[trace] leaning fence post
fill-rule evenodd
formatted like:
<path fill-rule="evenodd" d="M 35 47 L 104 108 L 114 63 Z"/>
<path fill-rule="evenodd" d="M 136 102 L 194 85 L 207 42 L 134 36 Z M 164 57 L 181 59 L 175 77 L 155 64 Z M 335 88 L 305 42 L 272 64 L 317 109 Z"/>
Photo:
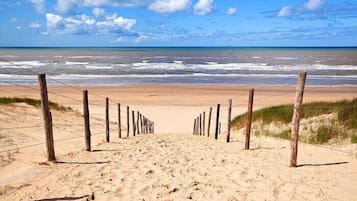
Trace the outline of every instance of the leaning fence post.
<path fill-rule="evenodd" d="M 110 142 L 110 137 L 109 128 L 110 130 L 109 125 L 109 99 L 107 96 L 106 101 L 106 110 L 105 108 L 106 116 L 105 115 L 106 123 L 106 142 Z"/>
<path fill-rule="evenodd" d="M 301 113 L 304 89 L 306 77 L 306 72 L 299 72 L 296 90 L 296 94 L 294 108 L 291 131 L 291 156 L 290 167 L 296 167 L 297 165 L 297 160 L 298 142 L 299 128 Z"/>
<path fill-rule="evenodd" d="M 137 135 L 136 134 L 136 128 L 135 117 L 135 113 L 132 109 L 132 120 L 133 132 L 133 136 Z"/>
<path fill-rule="evenodd" d="M 118 137 L 121 138 L 121 105 L 122 104 L 118 103 Z"/>
<path fill-rule="evenodd" d="M 220 104 L 217 104 L 217 109 L 216 118 L 216 122 L 215 137 L 216 141 L 218 139 L 218 135 L 219 123 L 219 118 L 220 108 Z"/>
<path fill-rule="evenodd" d="M 210 107 L 208 120 L 207 133 L 207 137 L 211 136 L 210 135 L 210 129 L 211 121 L 212 111 L 212 107 Z"/>
<path fill-rule="evenodd" d="M 232 103 L 232 99 L 229 99 L 228 110 L 228 118 L 227 133 L 227 137 L 226 141 L 227 143 L 230 142 L 230 137 L 231 123 L 231 119 Z"/>
<path fill-rule="evenodd" d="M 91 141 L 90 124 L 89 115 L 88 98 L 88 92 L 89 91 L 85 90 L 83 92 L 83 111 L 84 119 L 85 133 L 85 137 L 86 151 L 91 151 Z"/>
<path fill-rule="evenodd" d="M 41 93 L 41 105 L 43 113 L 44 123 L 46 138 L 46 143 L 47 151 L 48 161 L 56 161 L 54 148 L 53 133 L 52 122 L 52 118 L 49 105 L 47 87 L 46 79 L 46 75 L 44 74 L 39 74 L 38 77 Z"/>
<path fill-rule="evenodd" d="M 251 128 L 252 116 L 254 96 L 254 89 L 250 89 L 249 93 L 248 108 L 247 114 L 246 131 L 245 148 L 247 150 L 249 150 L 250 146 L 250 138 Z"/>

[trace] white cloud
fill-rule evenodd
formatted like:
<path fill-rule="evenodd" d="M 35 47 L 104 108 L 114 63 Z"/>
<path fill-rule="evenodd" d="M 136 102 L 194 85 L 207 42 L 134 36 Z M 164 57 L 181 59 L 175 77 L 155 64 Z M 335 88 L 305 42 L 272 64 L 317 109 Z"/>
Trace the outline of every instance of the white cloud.
<path fill-rule="evenodd" d="M 92 11 L 93 15 L 98 18 L 99 17 L 106 15 L 105 14 L 105 10 L 100 8 L 94 8 Z"/>
<path fill-rule="evenodd" d="M 21 30 L 23 28 L 20 26 L 16 26 L 17 31 L 18 30 Z"/>
<path fill-rule="evenodd" d="M 227 9 L 226 14 L 229 15 L 235 15 L 237 13 L 237 9 L 233 7 L 231 7 Z"/>
<path fill-rule="evenodd" d="M 63 18 L 61 16 L 50 13 L 46 13 L 46 24 L 47 28 L 52 29 L 58 28 L 57 27 L 58 25 Z"/>
<path fill-rule="evenodd" d="M 200 15 L 204 15 L 208 14 L 213 11 L 214 7 L 213 2 L 213 0 L 200 0 L 196 3 L 198 4 L 195 4 L 194 9 L 195 14 Z"/>
<path fill-rule="evenodd" d="M 69 17 L 64 17 L 50 13 L 46 13 L 46 21 L 47 19 L 46 25 L 49 31 L 57 31 L 65 33 L 73 33 L 77 34 L 88 33 L 101 33 L 106 32 L 121 33 L 130 32 L 133 28 L 136 23 L 136 19 L 132 19 L 126 18 L 119 16 L 119 18 L 115 12 L 115 14 L 106 16 L 103 20 L 99 21 L 92 17 L 88 16 L 84 14 L 80 15 L 76 15 Z"/>
<path fill-rule="evenodd" d="M 128 7 L 141 6 L 145 6 L 152 2 L 154 0 L 57 0 L 56 10 L 61 13 L 69 13 L 73 11 L 76 7 L 92 7 L 111 6 L 119 6 Z"/>
<path fill-rule="evenodd" d="M 325 1 L 323 0 L 308 0 L 304 5 L 304 6 L 307 10 L 314 11 L 318 10 L 324 5 Z"/>
<path fill-rule="evenodd" d="M 56 10 L 61 13 L 67 13 L 72 12 L 74 8 L 78 6 L 81 2 L 80 0 L 57 0 Z"/>
<path fill-rule="evenodd" d="M 279 12 L 278 11 L 278 16 L 280 17 L 284 17 L 291 16 L 293 12 L 292 11 L 292 7 L 288 6 L 284 6 L 286 7 L 281 8 Z"/>
<path fill-rule="evenodd" d="M 156 0 L 148 6 L 148 9 L 159 13 L 172 13 L 184 10 L 188 8 L 191 3 L 191 1 L 189 0 Z"/>
<path fill-rule="evenodd" d="M 289 6 L 285 6 L 279 10 L 277 16 L 282 17 L 287 17 L 300 14 L 317 12 L 318 11 L 322 9 L 325 3 L 325 0 L 307 0 L 303 5 Z"/>
<path fill-rule="evenodd" d="M 35 28 L 36 29 L 41 27 L 41 24 L 38 22 L 32 22 L 34 23 L 30 23 L 29 27 L 31 28 Z"/>
<path fill-rule="evenodd" d="M 32 3 L 38 13 L 43 13 L 45 10 L 45 4 L 44 0 L 29 0 L 30 2 L 31 3 Z"/>

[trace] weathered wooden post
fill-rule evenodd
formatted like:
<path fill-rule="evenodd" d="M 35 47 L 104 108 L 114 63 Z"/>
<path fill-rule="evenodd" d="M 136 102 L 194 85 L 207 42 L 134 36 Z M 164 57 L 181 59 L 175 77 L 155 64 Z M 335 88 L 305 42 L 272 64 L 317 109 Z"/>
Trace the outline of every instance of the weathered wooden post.
<path fill-rule="evenodd" d="M 228 117 L 227 132 L 227 137 L 226 141 L 227 143 L 230 142 L 230 138 L 231 124 L 231 119 L 232 103 L 232 99 L 229 99 L 228 110 Z"/>
<path fill-rule="evenodd" d="M 299 72 L 297 84 L 295 101 L 294 108 L 291 131 L 291 156 L 290 167 L 295 167 L 297 166 L 297 162 L 298 142 L 299 128 L 300 122 L 303 97 L 305 83 L 306 77 L 306 72 Z"/>
<path fill-rule="evenodd" d="M 207 137 L 211 136 L 210 135 L 210 129 L 211 121 L 212 111 L 212 107 L 210 107 L 208 120 Z"/>
<path fill-rule="evenodd" d="M 196 124 L 196 120 L 194 120 L 193 131 L 193 135 L 195 135 Z"/>
<path fill-rule="evenodd" d="M 121 138 L 121 105 L 122 104 L 118 103 L 118 137 Z"/>
<path fill-rule="evenodd" d="M 137 123 L 136 129 L 136 133 L 139 134 L 140 134 L 140 129 L 139 125 L 140 113 L 141 112 L 137 111 L 137 118 L 136 125 Z"/>
<path fill-rule="evenodd" d="M 49 105 L 47 87 L 46 79 L 46 75 L 44 74 L 39 74 L 38 77 L 41 93 L 40 91 L 41 97 L 41 106 L 43 114 L 45 131 L 46 137 L 46 141 L 47 153 L 48 161 L 54 161 L 56 160 L 54 148 L 53 133 L 52 122 L 52 118 Z"/>
<path fill-rule="evenodd" d="M 202 131 L 204 137 L 205 135 L 205 110 L 203 113 L 203 128 Z"/>
<path fill-rule="evenodd" d="M 250 141 L 251 125 L 252 119 L 253 105 L 254 93 L 254 89 L 250 89 L 249 93 L 248 108 L 247 114 L 246 131 L 245 148 L 247 150 L 249 150 L 250 146 Z"/>
<path fill-rule="evenodd" d="M 145 132 L 142 130 L 144 130 L 143 127 L 143 122 L 142 115 L 140 112 L 140 128 L 141 128 L 140 132 L 143 133 Z"/>
<path fill-rule="evenodd" d="M 129 137 L 130 126 L 129 122 L 130 124 L 130 119 L 129 115 L 130 113 L 129 106 L 127 106 L 127 137 Z"/>
<path fill-rule="evenodd" d="M 215 136 L 216 141 L 218 138 L 219 120 L 220 106 L 220 104 L 217 104 L 217 108 L 216 119 L 216 123 Z"/>
<path fill-rule="evenodd" d="M 135 113 L 132 109 L 132 120 L 133 132 L 133 136 L 136 136 L 136 128 L 135 117 Z"/>
<path fill-rule="evenodd" d="M 83 109 L 84 123 L 85 137 L 86 151 L 91 151 L 91 139 L 90 124 L 89 115 L 88 98 L 88 92 L 89 91 L 85 90 L 83 92 Z"/>
<path fill-rule="evenodd" d="M 107 96 L 106 101 L 106 108 L 105 110 L 106 114 L 105 118 L 106 122 L 106 142 L 110 142 L 110 135 L 109 131 L 110 133 L 109 122 L 109 99 Z"/>
<path fill-rule="evenodd" d="M 202 134 L 202 114 L 200 114 L 199 117 L 199 133 L 201 137 Z"/>

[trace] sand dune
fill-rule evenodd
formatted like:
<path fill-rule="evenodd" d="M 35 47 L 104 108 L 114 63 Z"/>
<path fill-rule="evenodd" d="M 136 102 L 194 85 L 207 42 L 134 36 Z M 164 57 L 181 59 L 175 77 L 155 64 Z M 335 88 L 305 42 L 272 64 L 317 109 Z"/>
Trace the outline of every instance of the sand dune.
<path fill-rule="evenodd" d="M 158 134 L 133 137 L 118 139 L 117 135 L 116 112 L 111 112 L 111 143 L 104 143 L 104 108 L 94 106 L 90 108 L 93 139 L 93 152 L 84 152 L 84 142 L 83 119 L 80 114 L 81 103 L 49 95 L 51 100 L 73 107 L 79 112 L 64 112 L 52 111 L 54 123 L 54 134 L 57 163 L 46 162 L 41 110 L 24 104 L 17 104 L 10 106 L 0 106 L 0 200 L 86 200 L 94 195 L 95 200 L 347 200 L 354 200 L 356 196 L 357 174 L 357 148 L 355 143 L 347 154 L 341 147 L 318 146 L 299 144 L 298 168 L 289 168 L 290 142 L 264 137 L 252 137 L 251 150 L 243 151 L 244 141 L 241 133 L 233 132 L 231 144 L 225 142 L 225 127 L 219 140 L 190 134 L 192 130 L 193 119 L 197 114 L 215 103 L 224 102 L 230 97 L 237 101 L 233 110 L 235 115 L 240 112 L 237 108 L 246 108 L 244 104 L 246 93 L 245 88 L 226 87 L 197 87 L 177 88 L 177 93 L 171 93 L 169 88 L 159 86 L 153 89 L 141 89 L 142 93 L 138 93 L 141 87 L 125 88 L 93 88 L 96 94 L 106 94 L 145 113 L 157 123 Z M 338 93 L 334 90 L 313 88 L 315 92 L 307 96 L 306 100 L 334 100 L 353 97 L 356 88 L 349 89 L 342 93 Z M 290 102 L 293 98 L 290 92 L 283 93 L 279 96 L 270 97 L 271 91 L 261 88 L 261 93 L 257 95 L 257 108 L 264 106 Z M 38 97 L 37 91 L 16 90 L 11 87 L 1 87 L 0 96 Z M 57 92 L 80 100 L 82 95 L 63 88 L 51 88 Z M 99 104 L 103 102 L 99 97 L 92 97 L 92 103 Z M 224 117 L 221 125 L 226 124 Z"/>

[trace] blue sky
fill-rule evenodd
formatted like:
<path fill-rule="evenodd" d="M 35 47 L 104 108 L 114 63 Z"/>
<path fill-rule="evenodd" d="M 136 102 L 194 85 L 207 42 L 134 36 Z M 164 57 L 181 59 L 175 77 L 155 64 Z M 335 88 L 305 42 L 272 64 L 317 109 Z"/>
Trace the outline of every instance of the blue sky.
<path fill-rule="evenodd" d="M 0 0 L 0 46 L 158 46 L 357 46 L 357 0 L 215 0 Z"/>

